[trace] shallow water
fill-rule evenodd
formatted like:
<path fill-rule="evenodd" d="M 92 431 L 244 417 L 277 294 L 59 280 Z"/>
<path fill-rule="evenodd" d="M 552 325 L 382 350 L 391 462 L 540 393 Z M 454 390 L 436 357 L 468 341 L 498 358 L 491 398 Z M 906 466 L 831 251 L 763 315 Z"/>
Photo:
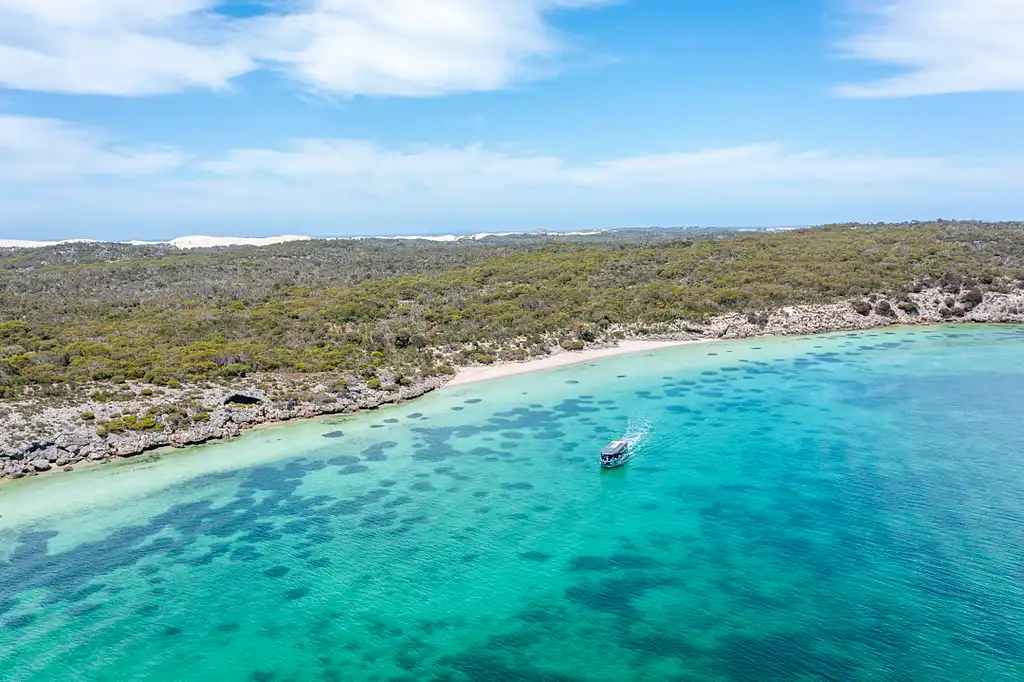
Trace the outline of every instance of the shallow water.
<path fill-rule="evenodd" d="M 349 418 L 322 420 L 258 431 L 229 443 L 0 487 L 0 680 L 670 680 L 734 682 L 784 680 L 1024 680 L 1024 446 L 1019 417 L 1024 398 L 1024 327 L 908 329 L 683 347 L 441 391 L 412 403 Z M 637 442 L 635 458 L 622 469 L 600 472 L 596 452 L 607 440 L 627 434 Z"/>

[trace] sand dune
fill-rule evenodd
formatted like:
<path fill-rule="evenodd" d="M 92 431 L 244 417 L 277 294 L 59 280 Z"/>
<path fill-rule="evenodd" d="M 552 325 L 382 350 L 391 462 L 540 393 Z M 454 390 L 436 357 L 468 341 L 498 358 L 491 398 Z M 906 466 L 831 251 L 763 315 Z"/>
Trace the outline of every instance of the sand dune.
<path fill-rule="evenodd" d="M 380 239 L 419 240 L 441 242 L 476 241 L 490 237 L 499 237 L 520 234 L 537 236 L 541 235 L 554 236 L 585 236 L 599 234 L 602 230 L 568 232 L 521 232 L 477 233 L 469 235 L 389 235 L 338 237 L 314 237 L 302 235 L 283 235 L 267 237 L 227 237 L 196 235 L 183 236 L 166 241 L 129 240 L 121 243 L 136 245 L 153 245 L 168 244 L 184 250 L 193 249 L 244 245 L 253 246 L 263 246 L 288 242 L 318 239 L 340 240 L 349 239 L 355 240 Z M 98 242 L 103 240 L 81 238 L 49 241 L 43 240 L 0 239 L 0 248 L 36 248 L 71 243 Z"/>

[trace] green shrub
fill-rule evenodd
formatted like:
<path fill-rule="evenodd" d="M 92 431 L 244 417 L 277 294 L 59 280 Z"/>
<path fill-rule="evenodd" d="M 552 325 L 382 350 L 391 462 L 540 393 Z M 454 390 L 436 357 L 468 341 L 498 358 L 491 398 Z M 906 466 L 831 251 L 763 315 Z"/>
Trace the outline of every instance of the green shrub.
<path fill-rule="evenodd" d="M 978 303 L 976 292 L 1001 290 L 1009 282 L 1024 282 L 1024 224 L 942 223 L 880 226 L 843 225 L 773 234 L 706 233 L 708 237 L 681 239 L 673 233 L 608 233 L 592 238 L 551 240 L 537 237 L 451 244 L 314 242 L 269 247 L 180 253 L 157 247 L 87 244 L 0 253 L 0 356 L 0 398 L 97 392 L 102 400 L 127 399 L 127 389 L 91 383 L 135 381 L 178 389 L 184 384 L 200 386 L 264 372 L 354 375 L 368 380 L 380 373 L 436 372 L 441 351 L 450 363 L 471 363 L 502 350 L 540 356 L 555 338 L 569 344 L 595 342 L 609 327 L 654 331 L 683 320 L 698 328 L 720 313 L 741 313 L 760 325 L 763 313 L 783 306 L 850 301 L 859 314 L 870 315 L 876 292 L 890 292 L 883 298 L 906 312 L 906 291 L 941 286 L 949 293 L 951 317 L 960 296 L 965 313 Z"/>

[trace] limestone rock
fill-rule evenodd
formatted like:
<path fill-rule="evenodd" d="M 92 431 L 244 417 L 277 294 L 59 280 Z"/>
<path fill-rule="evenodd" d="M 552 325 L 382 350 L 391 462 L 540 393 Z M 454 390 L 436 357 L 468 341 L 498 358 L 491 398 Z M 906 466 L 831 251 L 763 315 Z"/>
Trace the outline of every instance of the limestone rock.
<path fill-rule="evenodd" d="M 48 446 L 34 453 L 33 454 L 37 460 L 44 459 L 49 462 L 53 463 L 60 459 L 62 450 L 55 446 Z"/>
<path fill-rule="evenodd" d="M 87 434 L 77 431 L 70 431 L 62 433 L 55 438 L 55 445 L 69 452 L 77 452 L 90 443 L 90 438 Z"/>
<path fill-rule="evenodd" d="M 24 464 L 20 461 L 9 460 L 3 463 L 2 475 L 6 477 L 19 477 L 24 474 Z"/>

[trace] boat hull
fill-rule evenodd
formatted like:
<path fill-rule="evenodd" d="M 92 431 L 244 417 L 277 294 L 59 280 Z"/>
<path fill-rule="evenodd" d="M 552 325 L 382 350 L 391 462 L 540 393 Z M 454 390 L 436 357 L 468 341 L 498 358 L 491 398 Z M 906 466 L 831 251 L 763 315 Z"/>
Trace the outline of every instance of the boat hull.
<path fill-rule="evenodd" d="M 617 468 L 623 465 L 627 460 L 627 456 L 623 456 L 614 460 L 604 461 L 600 462 L 602 469 L 610 469 Z"/>

